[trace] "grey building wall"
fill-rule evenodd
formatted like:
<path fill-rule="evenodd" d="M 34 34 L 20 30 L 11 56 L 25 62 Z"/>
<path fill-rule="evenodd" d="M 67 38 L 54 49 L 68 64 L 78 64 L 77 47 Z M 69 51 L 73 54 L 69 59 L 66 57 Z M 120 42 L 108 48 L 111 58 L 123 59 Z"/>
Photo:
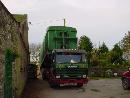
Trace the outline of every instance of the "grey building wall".
<path fill-rule="evenodd" d="M 5 93 L 4 92 L 4 85 L 5 63 L 5 53 L 6 49 L 10 49 L 14 52 L 18 54 L 18 58 L 14 61 L 12 65 L 13 75 L 12 74 L 13 95 L 15 98 L 19 98 L 26 82 L 27 78 L 27 66 L 29 63 L 29 55 L 28 38 L 28 33 L 27 20 L 27 16 L 25 20 L 20 22 L 16 20 L 13 16 L 7 9 L 0 0 L 0 98 L 4 98 Z"/>

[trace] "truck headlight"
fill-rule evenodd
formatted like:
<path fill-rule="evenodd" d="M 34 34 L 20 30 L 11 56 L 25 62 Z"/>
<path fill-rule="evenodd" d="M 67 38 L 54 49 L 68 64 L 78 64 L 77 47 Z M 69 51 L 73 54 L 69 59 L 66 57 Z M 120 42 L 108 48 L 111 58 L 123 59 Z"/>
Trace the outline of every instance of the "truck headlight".
<path fill-rule="evenodd" d="M 60 75 L 56 75 L 57 80 L 59 77 L 60 79 Z"/>
<path fill-rule="evenodd" d="M 83 75 L 83 78 L 86 78 L 86 75 Z"/>

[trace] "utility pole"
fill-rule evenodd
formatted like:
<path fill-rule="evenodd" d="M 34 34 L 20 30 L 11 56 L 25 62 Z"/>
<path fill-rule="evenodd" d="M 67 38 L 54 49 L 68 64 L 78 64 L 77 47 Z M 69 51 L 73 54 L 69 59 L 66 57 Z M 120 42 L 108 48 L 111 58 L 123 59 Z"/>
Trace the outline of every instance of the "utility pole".
<path fill-rule="evenodd" d="M 66 21 L 64 17 L 63 21 L 64 19 L 64 26 L 66 26 Z"/>

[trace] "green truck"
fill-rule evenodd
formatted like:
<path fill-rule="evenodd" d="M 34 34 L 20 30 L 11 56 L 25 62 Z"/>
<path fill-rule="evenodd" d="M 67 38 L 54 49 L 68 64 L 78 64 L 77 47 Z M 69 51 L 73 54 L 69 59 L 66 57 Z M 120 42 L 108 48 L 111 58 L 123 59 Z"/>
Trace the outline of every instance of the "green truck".
<path fill-rule="evenodd" d="M 64 86 L 73 85 L 81 87 L 82 86 L 88 82 L 87 73 L 88 75 L 88 65 L 86 57 L 86 52 L 83 50 L 79 50 L 77 47 L 77 38 L 76 36 L 77 32 L 76 28 L 63 26 L 50 26 L 49 28 L 48 26 L 47 32 L 44 39 L 41 49 L 40 56 L 41 69 L 42 73 L 42 78 L 48 80 L 48 83 L 49 81 L 51 87 L 60 86 Z"/>

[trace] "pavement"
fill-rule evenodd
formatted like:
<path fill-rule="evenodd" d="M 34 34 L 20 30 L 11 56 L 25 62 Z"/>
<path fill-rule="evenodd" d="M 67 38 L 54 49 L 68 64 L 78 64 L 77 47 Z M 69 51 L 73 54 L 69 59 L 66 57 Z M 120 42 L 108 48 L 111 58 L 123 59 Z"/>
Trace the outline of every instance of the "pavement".
<path fill-rule="evenodd" d="M 119 79 L 104 79 L 94 80 L 90 80 L 87 85 L 84 85 L 84 86 L 80 88 L 76 87 L 65 87 L 55 88 L 51 88 L 47 81 L 44 81 L 40 79 L 36 79 L 38 80 L 32 80 L 28 81 L 28 82 L 23 93 L 22 98 L 130 98 L 130 90 L 123 90 L 121 83 L 121 80 Z"/>

